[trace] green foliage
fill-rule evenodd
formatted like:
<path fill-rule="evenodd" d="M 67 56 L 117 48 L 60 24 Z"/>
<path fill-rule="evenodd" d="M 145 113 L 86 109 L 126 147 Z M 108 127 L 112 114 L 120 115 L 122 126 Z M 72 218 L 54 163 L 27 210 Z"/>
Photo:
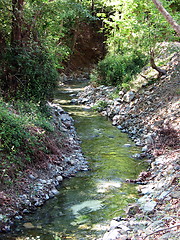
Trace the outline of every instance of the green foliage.
<path fill-rule="evenodd" d="M 15 149 L 19 148 L 21 145 L 22 143 L 23 145 L 25 144 L 24 140 L 29 138 L 31 136 L 25 131 L 24 126 L 22 119 L 18 118 L 20 117 L 14 113 L 13 115 L 6 107 L 5 108 L 1 102 L 0 109 L 0 114 L 1 134 L 1 150 L 11 153 L 10 152 L 16 151 Z"/>
<path fill-rule="evenodd" d="M 102 16 L 104 23 L 107 30 L 107 39 L 108 51 L 114 54 L 123 53 L 131 50 L 135 48 L 141 51 L 148 51 L 155 46 L 157 42 L 168 41 L 173 41 L 178 39 L 174 33 L 174 31 L 168 23 L 155 6 L 152 1 L 146 0 L 122 0 L 118 1 L 108 1 L 104 4 L 107 9 L 111 4 L 111 12 Z M 174 11 L 171 7 L 174 1 L 169 1 L 163 0 L 162 2 L 167 11 L 172 15 L 174 19 L 178 21 L 178 12 Z"/>
<path fill-rule="evenodd" d="M 101 112 L 102 111 L 108 106 L 108 103 L 105 101 L 98 101 L 92 108 L 93 110 Z"/>
<path fill-rule="evenodd" d="M 43 129 L 46 131 L 53 132 L 54 130 L 54 128 L 51 123 L 52 117 L 50 111 L 50 110 L 47 105 L 46 105 L 39 103 L 34 104 L 33 102 L 27 102 L 17 101 L 13 103 L 13 107 L 21 117 L 21 120 L 23 115 L 23 120 L 24 124 L 29 125 L 34 125 Z"/>
<path fill-rule="evenodd" d="M 41 106 L 36 104 L 30 103 L 17 102 L 12 105 L 0 101 L 0 156 L 1 160 L 0 171 L 3 176 L 1 180 L 5 178 L 12 178 L 21 170 L 26 166 L 35 160 L 35 155 L 36 149 L 46 152 L 48 152 L 43 143 L 43 139 L 44 135 L 47 131 L 53 131 L 54 129 L 51 123 L 51 118 L 49 113 L 44 114 L 40 112 Z M 50 116 L 47 118 L 47 114 Z"/>
<path fill-rule="evenodd" d="M 1 86 L 2 90 L 4 90 L 6 95 L 13 97 L 16 99 L 32 100 L 37 102 L 52 98 L 53 97 L 53 93 L 57 86 L 58 74 L 56 70 L 52 60 L 48 53 L 42 48 L 36 45 L 32 46 L 31 44 L 26 47 L 13 49 L 11 48 L 7 50 L 4 57 L 1 62 L 4 67 L 4 71 L 2 72 L 1 79 Z"/>
<path fill-rule="evenodd" d="M 100 84 L 109 85 L 113 85 L 115 86 L 123 84 L 121 83 L 129 82 L 135 74 L 137 74 L 145 64 L 147 60 L 145 56 L 145 55 L 135 52 L 131 53 L 133 54 L 116 55 L 112 55 L 110 54 L 105 57 L 105 59 L 100 62 L 99 63 L 97 69 L 98 74 L 97 81 Z"/>

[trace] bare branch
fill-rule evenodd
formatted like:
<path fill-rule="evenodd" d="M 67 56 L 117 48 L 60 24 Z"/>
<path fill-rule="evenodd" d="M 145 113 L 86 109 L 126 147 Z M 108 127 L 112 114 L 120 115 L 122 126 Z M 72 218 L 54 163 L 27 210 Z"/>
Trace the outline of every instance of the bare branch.
<path fill-rule="evenodd" d="M 178 227 L 180 226 L 180 224 L 170 227 L 162 229 L 160 229 L 150 234 L 146 235 L 143 239 L 144 240 L 148 237 L 162 231 L 168 231 L 168 230 L 173 228 Z"/>
<path fill-rule="evenodd" d="M 160 12 L 166 19 L 170 25 L 171 25 L 178 35 L 179 37 L 180 35 L 180 25 L 178 25 L 178 24 L 166 10 L 163 6 L 160 1 L 156 0 L 152 0 L 154 4 L 155 4 L 157 8 Z"/>

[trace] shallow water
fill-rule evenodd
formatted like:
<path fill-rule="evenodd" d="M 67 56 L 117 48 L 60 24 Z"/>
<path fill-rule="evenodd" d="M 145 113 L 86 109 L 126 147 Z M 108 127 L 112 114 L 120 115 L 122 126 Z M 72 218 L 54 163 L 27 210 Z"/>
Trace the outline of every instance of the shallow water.
<path fill-rule="evenodd" d="M 136 201 L 137 195 L 136 185 L 126 183 L 124 179 L 135 179 L 141 171 L 146 169 L 147 165 L 141 160 L 135 160 L 130 156 L 140 151 L 131 141 L 126 134 L 121 133 L 117 128 L 112 126 L 110 121 L 96 113 L 83 106 L 73 105 L 69 104 L 70 95 L 75 91 L 81 91 L 77 87 L 72 85 L 71 88 L 65 88 L 59 92 L 56 101 L 61 103 L 65 109 L 72 115 L 75 120 L 75 125 L 78 134 L 82 142 L 81 146 L 84 154 L 89 163 L 90 171 L 83 172 L 79 172 L 76 177 L 64 180 L 59 188 L 60 194 L 53 199 L 49 200 L 43 207 L 39 208 L 34 214 L 26 215 L 24 219 L 17 223 L 16 232 L 6 236 L 4 239 L 29 240 L 37 239 L 46 240 L 62 240 L 66 239 L 81 240 L 86 240 L 97 239 L 102 236 L 107 227 L 110 220 L 114 217 L 124 215 L 124 210 L 128 203 Z M 131 147 L 123 146 L 128 143 Z"/>

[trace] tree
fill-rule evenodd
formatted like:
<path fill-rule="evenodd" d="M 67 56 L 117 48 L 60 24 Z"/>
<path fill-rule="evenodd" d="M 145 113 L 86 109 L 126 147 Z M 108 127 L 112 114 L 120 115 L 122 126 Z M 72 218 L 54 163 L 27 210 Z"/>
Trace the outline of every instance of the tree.
<path fill-rule="evenodd" d="M 46 99 L 53 90 L 56 83 L 57 76 L 54 72 L 58 69 L 62 68 L 62 63 L 67 60 L 76 43 L 76 36 L 81 24 L 83 21 L 87 22 L 93 19 L 90 8 L 92 0 L 87 0 L 83 1 L 79 0 L 22 0 L 0 0 L 0 12 L 1 16 L 0 21 L 0 52 L 1 56 L 0 61 L 0 86 L 4 96 L 18 98 L 34 99 L 38 101 Z"/>
<path fill-rule="evenodd" d="M 23 8 L 24 0 L 12 0 L 12 23 L 11 40 L 11 45 L 14 47 L 18 45 L 21 45 L 22 41 L 22 31 L 23 13 Z"/>
<path fill-rule="evenodd" d="M 166 19 L 168 22 L 173 28 L 177 33 L 180 37 L 180 25 L 178 25 L 178 24 L 169 13 L 163 6 L 160 1 L 156 0 L 152 0 L 156 6 L 157 8 Z"/>
<path fill-rule="evenodd" d="M 150 62 L 152 68 L 159 72 L 159 76 L 167 73 L 162 69 L 156 65 L 155 60 L 155 56 L 160 49 L 160 45 L 158 43 L 178 40 L 178 36 L 174 33 L 174 29 L 169 26 L 169 24 L 155 6 L 153 1 L 145 0 L 124 0 L 114 1 L 111 0 L 107 1 L 101 1 L 102 6 L 104 7 L 98 8 L 103 10 L 98 16 L 103 20 L 106 31 L 107 39 L 106 43 L 108 52 L 104 62 L 104 75 L 109 76 L 113 79 L 116 77 L 111 69 L 114 69 L 115 64 L 113 59 L 119 59 L 121 55 L 128 59 L 129 56 L 140 55 L 140 57 L 142 53 L 145 53 Z M 178 12 L 177 7 L 172 8 L 172 2 L 176 7 L 179 1 L 175 0 L 171 1 L 169 0 L 162 0 L 165 7 L 168 12 L 174 19 L 178 19 Z M 135 63 L 133 67 L 135 68 L 140 63 L 137 63 L 137 58 L 135 58 Z M 119 65 L 116 69 L 120 69 Z M 123 72 L 127 75 L 127 71 Z M 117 76 L 121 76 L 118 72 Z M 125 60 L 123 64 L 125 65 Z M 97 2 L 100 4 L 98 0 Z"/>

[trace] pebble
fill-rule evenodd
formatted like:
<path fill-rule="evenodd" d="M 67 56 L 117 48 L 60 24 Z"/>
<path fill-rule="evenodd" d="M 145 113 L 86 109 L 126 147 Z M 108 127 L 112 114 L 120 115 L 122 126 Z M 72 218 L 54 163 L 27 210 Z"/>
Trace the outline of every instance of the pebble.
<path fill-rule="evenodd" d="M 54 195 L 58 195 L 59 193 L 59 191 L 58 190 L 54 188 L 54 189 L 51 190 L 51 193 Z"/>
<path fill-rule="evenodd" d="M 63 177 L 62 176 L 58 176 L 57 175 L 56 180 L 59 182 L 63 181 Z"/>

